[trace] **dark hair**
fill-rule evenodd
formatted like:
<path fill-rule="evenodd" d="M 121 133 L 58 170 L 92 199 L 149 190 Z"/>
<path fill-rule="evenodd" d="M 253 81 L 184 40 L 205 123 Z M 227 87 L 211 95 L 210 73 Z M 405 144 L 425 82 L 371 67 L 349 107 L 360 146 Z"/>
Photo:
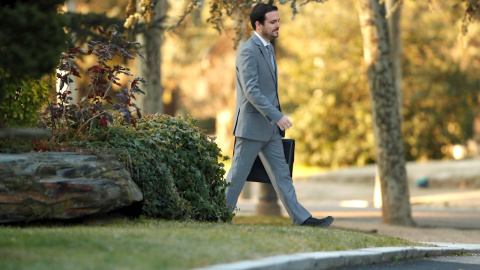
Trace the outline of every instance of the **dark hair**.
<path fill-rule="evenodd" d="M 256 26 L 255 25 L 256 21 L 259 21 L 263 26 L 265 22 L 265 17 L 266 13 L 273 11 L 277 11 L 278 9 L 277 7 L 269 4 L 258 3 L 260 4 L 255 5 L 252 10 L 250 14 L 250 18 L 251 24 L 254 30 L 256 30 Z"/>

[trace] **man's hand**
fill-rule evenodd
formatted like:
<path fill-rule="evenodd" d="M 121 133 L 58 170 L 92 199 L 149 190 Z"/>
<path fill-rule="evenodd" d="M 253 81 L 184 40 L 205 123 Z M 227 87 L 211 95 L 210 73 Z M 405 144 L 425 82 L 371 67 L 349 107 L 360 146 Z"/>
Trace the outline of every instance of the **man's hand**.
<path fill-rule="evenodd" d="M 285 116 L 283 116 L 277 123 L 277 124 L 282 131 L 287 129 L 293 126 L 292 122 Z"/>

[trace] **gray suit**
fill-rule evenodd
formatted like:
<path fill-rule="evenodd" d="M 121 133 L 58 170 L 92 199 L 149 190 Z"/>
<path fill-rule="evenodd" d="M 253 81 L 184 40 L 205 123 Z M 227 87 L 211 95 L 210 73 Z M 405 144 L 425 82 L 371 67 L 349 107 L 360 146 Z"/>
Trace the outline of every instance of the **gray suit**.
<path fill-rule="evenodd" d="M 233 134 L 236 138 L 232 166 L 227 176 L 227 182 L 232 184 L 226 190 L 226 204 L 233 211 L 236 206 L 240 193 L 256 157 L 260 157 L 274 188 L 292 220 L 294 224 L 299 225 L 312 216 L 302 205 L 298 203 L 292 179 L 289 175 L 289 170 L 284 155 L 281 139 L 285 133 L 280 130 L 276 123 L 283 117 L 280 107 L 277 91 L 278 91 L 276 65 L 272 66 L 271 60 L 263 43 L 255 34 L 240 47 L 236 61 L 237 95 L 234 130 Z"/>

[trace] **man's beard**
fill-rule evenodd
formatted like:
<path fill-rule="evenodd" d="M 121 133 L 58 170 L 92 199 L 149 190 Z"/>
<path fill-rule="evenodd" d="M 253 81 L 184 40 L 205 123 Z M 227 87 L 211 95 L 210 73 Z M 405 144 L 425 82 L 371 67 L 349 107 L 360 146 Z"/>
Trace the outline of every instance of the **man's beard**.
<path fill-rule="evenodd" d="M 263 31 L 263 35 L 269 39 L 270 40 L 272 40 L 278 37 L 279 35 L 279 33 L 277 32 L 275 36 L 275 33 L 273 31 L 269 33 L 270 32 Z M 279 31 L 277 30 L 279 29 L 275 29 L 274 31 Z"/>

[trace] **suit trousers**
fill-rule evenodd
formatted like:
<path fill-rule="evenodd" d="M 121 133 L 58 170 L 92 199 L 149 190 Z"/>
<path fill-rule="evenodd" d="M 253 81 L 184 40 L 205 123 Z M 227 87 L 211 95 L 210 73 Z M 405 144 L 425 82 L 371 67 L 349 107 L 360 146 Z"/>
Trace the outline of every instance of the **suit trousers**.
<path fill-rule="evenodd" d="M 232 165 L 226 179 L 227 183 L 232 184 L 226 188 L 226 203 L 232 212 L 235 210 L 238 198 L 244 186 L 247 177 L 257 156 L 259 156 L 265 168 L 279 199 L 280 199 L 292 221 L 294 225 L 300 225 L 312 215 L 298 202 L 294 187 L 292 178 L 290 176 L 288 165 L 286 162 L 281 137 L 279 134 L 279 129 L 274 129 L 277 131 L 272 135 L 272 139 L 268 141 L 259 141 L 236 137 L 234 153 L 232 160 Z"/>

